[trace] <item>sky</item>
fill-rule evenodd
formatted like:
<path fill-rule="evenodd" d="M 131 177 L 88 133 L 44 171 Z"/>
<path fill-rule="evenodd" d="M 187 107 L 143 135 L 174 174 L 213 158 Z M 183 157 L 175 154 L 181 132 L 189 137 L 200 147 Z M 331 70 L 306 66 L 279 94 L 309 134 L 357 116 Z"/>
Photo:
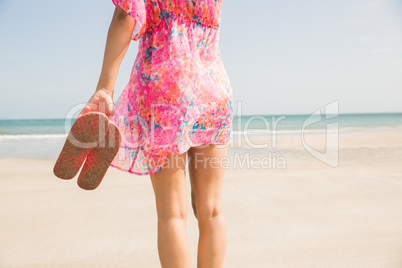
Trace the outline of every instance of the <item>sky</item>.
<path fill-rule="evenodd" d="M 309 114 L 337 100 L 339 104 L 339 113 L 367 113 L 402 112 L 402 0 L 311 0 L 307 1 L 235 0 L 225 0 L 221 14 L 220 49 L 224 64 L 233 90 L 235 115 L 265 114 L 270 115 L 293 114 Z M 112 0 L 27 1 L 0 0 L 0 119 L 64 118 L 75 105 L 86 103 L 95 90 L 101 70 L 106 39 L 114 8 Z M 120 68 L 115 87 L 114 102 L 118 98 L 128 81 L 137 50 L 138 42 L 132 41 Z"/>

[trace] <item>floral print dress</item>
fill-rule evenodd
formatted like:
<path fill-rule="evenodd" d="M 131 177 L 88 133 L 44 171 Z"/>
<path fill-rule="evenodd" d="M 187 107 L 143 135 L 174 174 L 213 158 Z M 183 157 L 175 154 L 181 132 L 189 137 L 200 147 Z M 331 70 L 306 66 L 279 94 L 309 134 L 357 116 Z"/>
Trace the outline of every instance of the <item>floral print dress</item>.
<path fill-rule="evenodd" d="M 231 137 L 233 113 L 233 94 L 228 76 L 223 64 L 219 48 L 220 17 L 223 0 L 112 0 L 114 4 L 119 6 L 136 20 L 136 24 L 130 39 L 139 41 L 138 52 L 131 73 L 129 81 L 115 104 L 115 111 L 112 120 L 118 127 L 122 135 L 122 140 L 119 151 L 110 166 L 131 173 L 141 175 L 151 174 L 161 170 L 168 153 L 182 154 L 191 147 L 206 144 L 227 144 Z"/>

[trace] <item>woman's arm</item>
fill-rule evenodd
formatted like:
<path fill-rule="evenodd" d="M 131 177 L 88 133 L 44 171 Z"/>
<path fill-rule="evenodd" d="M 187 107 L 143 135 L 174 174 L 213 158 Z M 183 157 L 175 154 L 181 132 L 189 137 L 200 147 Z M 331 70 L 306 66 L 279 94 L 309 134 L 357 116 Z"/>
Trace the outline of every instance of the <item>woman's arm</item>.
<path fill-rule="evenodd" d="M 98 84 L 96 89 L 102 89 L 107 92 L 111 96 L 113 96 L 115 82 L 116 80 L 119 68 L 131 41 L 131 35 L 135 26 L 135 20 L 122 9 L 118 6 L 116 6 L 109 29 L 107 37 L 102 68 Z"/>
<path fill-rule="evenodd" d="M 91 97 L 86 105 L 79 114 L 83 114 L 87 112 L 96 111 L 104 113 L 111 119 L 114 113 L 114 107 L 113 96 L 115 83 L 120 65 L 129 46 L 131 41 L 131 36 L 135 26 L 136 21 L 121 8 L 116 6 L 109 29 L 107 37 L 102 68 L 99 80 L 95 92 Z"/>

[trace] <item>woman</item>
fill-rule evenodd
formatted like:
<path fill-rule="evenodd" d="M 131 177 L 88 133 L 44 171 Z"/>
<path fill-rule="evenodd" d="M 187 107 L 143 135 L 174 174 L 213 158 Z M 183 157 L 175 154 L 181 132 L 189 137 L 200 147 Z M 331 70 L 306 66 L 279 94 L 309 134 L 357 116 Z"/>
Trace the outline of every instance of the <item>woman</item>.
<path fill-rule="evenodd" d="M 223 0 L 112 0 L 116 6 L 108 34 L 102 70 L 96 90 L 84 109 L 101 110 L 101 103 L 106 103 L 106 109 L 102 110 L 118 127 L 122 134 L 122 141 L 119 152 L 114 159 L 111 166 L 130 173 L 141 175 L 150 175 L 155 195 L 158 224 L 158 252 L 162 267 L 190 267 L 190 252 L 186 232 L 187 208 L 186 187 L 186 166 L 188 161 L 191 189 L 192 206 L 199 225 L 199 235 L 197 266 L 210 268 L 223 266 L 227 240 L 226 226 L 222 209 L 222 184 L 225 166 L 222 162 L 226 157 L 232 126 L 233 109 L 232 104 L 232 89 L 220 55 L 219 44 L 219 24 Z M 139 42 L 138 53 L 133 66 L 129 82 L 114 106 L 113 95 L 115 82 L 120 65 L 132 39 Z"/>

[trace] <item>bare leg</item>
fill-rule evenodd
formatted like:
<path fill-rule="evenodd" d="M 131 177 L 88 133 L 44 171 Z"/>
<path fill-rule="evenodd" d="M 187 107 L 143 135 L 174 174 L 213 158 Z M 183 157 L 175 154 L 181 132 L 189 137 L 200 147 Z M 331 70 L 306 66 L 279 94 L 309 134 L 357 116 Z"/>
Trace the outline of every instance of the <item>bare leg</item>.
<path fill-rule="evenodd" d="M 197 268 L 222 268 L 223 266 L 227 244 L 227 235 L 226 226 L 222 206 L 222 186 L 224 174 L 224 161 L 221 159 L 227 156 L 227 147 L 212 145 L 204 145 L 197 147 L 193 147 L 188 151 L 189 159 L 189 170 L 192 192 L 192 202 L 194 213 L 198 220 L 199 229 L 200 233 L 198 245 Z"/>
<path fill-rule="evenodd" d="M 167 165 L 160 171 L 150 175 L 155 195 L 158 220 L 158 249 L 159 257 L 162 268 L 190 268 L 190 249 L 186 231 L 186 226 L 188 210 L 185 175 L 186 157 L 186 153 L 179 155 L 169 154 L 167 158 Z"/>

